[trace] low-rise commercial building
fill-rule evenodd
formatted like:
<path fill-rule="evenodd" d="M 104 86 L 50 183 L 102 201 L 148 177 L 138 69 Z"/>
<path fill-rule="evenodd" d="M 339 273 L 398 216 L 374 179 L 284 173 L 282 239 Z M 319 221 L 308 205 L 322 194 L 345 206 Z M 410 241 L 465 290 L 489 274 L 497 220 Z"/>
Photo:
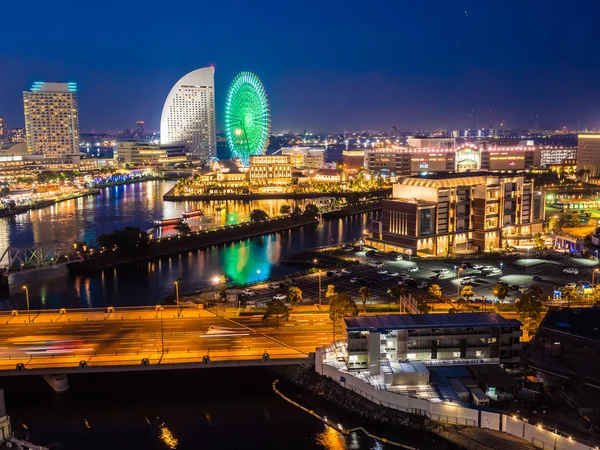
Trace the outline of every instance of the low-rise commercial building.
<path fill-rule="evenodd" d="M 251 184 L 286 185 L 291 184 L 292 180 L 292 165 L 290 162 L 290 157 L 285 155 L 262 155 L 258 156 L 250 156 L 249 171 L 249 180 Z"/>
<path fill-rule="evenodd" d="M 357 171 L 364 167 L 365 159 L 365 150 L 356 149 L 354 150 L 343 150 L 342 159 L 344 169 L 350 171 Z"/>
<path fill-rule="evenodd" d="M 310 179 L 314 183 L 333 183 L 338 184 L 347 182 L 347 176 L 346 172 L 342 169 L 320 169 L 315 171 L 311 171 Z"/>
<path fill-rule="evenodd" d="M 135 141 L 125 141 L 123 142 L 118 142 L 115 153 L 115 159 L 122 165 L 126 167 L 140 167 L 164 165 L 169 165 L 187 162 L 186 149 L 184 145 L 162 145 L 145 142 Z"/>
<path fill-rule="evenodd" d="M 286 147 L 281 149 L 281 155 L 289 156 L 291 165 L 295 168 L 300 168 L 319 169 L 324 167 L 325 163 L 325 148 L 303 147 L 297 147 Z"/>
<path fill-rule="evenodd" d="M 441 255 L 467 251 L 484 251 L 511 246 L 533 246 L 537 234 L 542 232 L 544 219 L 544 200 L 542 191 L 535 191 L 532 181 L 526 182 L 523 176 L 508 176 L 473 174 L 438 174 L 425 177 L 404 177 L 394 186 L 392 199 L 383 201 L 381 220 L 373 223 L 372 235 L 366 238 L 367 244 L 386 251 L 392 250 L 407 254 Z"/>
<path fill-rule="evenodd" d="M 589 170 L 589 177 L 595 177 L 600 176 L 600 134 L 579 134 L 578 137 L 577 164 L 577 170 Z"/>
<path fill-rule="evenodd" d="M 518 363 L 522 350 L 521 335 L 521 323 L 516 320 L 506 319 L 494 312 L 456 314 L 405 314 L 374 316 L 346 317 L 345 321 L 347 338 L 347 366 L 349 370 L 368 370 L 372 375 L 377 375 L 391 363 L 421 363 L 426 366 L 437 366 Z"/>

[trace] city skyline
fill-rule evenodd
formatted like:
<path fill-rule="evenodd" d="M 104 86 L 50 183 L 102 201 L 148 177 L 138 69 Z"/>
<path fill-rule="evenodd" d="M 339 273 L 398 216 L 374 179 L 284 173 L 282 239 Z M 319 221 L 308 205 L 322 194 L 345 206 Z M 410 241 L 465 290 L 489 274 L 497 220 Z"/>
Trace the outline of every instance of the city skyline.
<path fill-rule="evenodd" d="M 241 3 L 226 9 L 214 4 L 205 13 L 216 19 L 200 28 L 190 26 L 195 6 L 189 5 L 190 14 L 177 20 L 180 25 L 174 33 L 149 33 L 157 24 L 154 10 L 119 4 L 119 17 L 136 17 L 136 27 L 120 27 L 116 33 L 108 33 L 107 21 L 112 14 L 95 12 L 86 18 L 86 26 L 102 33 L 102 39 L 85 31 L 77 38 L 51 30 L 45 34 L 46 44 L 42 50 L 34 36 L 47 19 L 80 15 L 79 7 L 58 12 L 39 5 L 39 19 L 21 20 L 17 6 L 8 5 L 8 14 L 16 19 L 6 24 L 6 33 L 18 32 L 25 37 L 0 53 L 3 66 L 12 68 L 0 74 L 0 116 L 6 118 L 10 128 L 23 126 L 21 94 L 35 80 L 74 80 L 80 87 L 81 129 L 119 129 L 143 119 L 149 129 L 159 129 L 161 108 L 174 81 L 197 67 L 215 66 L 217 128 L 223 129 L 225 96 L 229 82 L 241 69 L 259 74 L 270 94 L 274 130 L 295 130 L 392 129 L 456 129 L 494 125 L 515 128 L 599 128 L 600 114 L 596 112 L 600 94 L 594 87 L 600 71 L 600 63 L 589 57 L 593 49 L 591 18 L 599 6 L 587 0 L 579 9 L 562 10 L 511 1 L 499 10 L 469 0 L 460 5 L 430 4 L 403 6 L 388 1 L 366 10 L 352 2 L 342 9 L 332 4 L 307 5 L 300 11 L 276 8 L 268 2 L 255 10 Z M 175 21 L 174 12 L 164 11 L 164 23 Z"/>

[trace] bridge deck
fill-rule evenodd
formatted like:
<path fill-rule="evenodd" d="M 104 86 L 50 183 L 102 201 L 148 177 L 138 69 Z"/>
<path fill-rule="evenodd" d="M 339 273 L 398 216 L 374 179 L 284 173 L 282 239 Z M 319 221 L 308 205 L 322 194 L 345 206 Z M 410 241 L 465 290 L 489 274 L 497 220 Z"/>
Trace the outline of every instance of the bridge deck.
<path fill-rule="evenodd" d="M 79 372 L 84 371 L 147 370 L 201 367 L 302 363 L 310 360 L 309 353 L 332 340 L 331 323 L 326 315 L 302 315 L 301 319 L 294 316 L 277 329 L 264 323 L 260 317 L 240 318 L 233 320 L 203 309 L 171 307 L 160 312 L 152 308 L 126 308 L 112 312 L 101 310 L 58 312 L 20 312 L 16 315 L 0 314 L 0 375 Z M 266 362 L 263 356 L 266 352 L 270 356 Z"/>

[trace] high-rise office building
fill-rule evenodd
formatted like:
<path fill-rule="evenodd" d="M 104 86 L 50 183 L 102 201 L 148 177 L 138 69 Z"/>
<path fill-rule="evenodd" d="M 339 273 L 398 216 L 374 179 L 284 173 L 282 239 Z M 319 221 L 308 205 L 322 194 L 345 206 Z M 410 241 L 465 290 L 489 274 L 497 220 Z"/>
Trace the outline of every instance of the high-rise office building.
<path fill-rule="evenodd" d="M 0 117 L 0 143 L 2 143 L 8 140 L 8 131 L 5 119 Z"/>
<path fill-rule="evenodd" d="M 10 132 L 10 142 L 13 143 L 20 143 L 25 142 L 25 129 L 23 128 L 13 128 Z"/>
<path fill-rule="evenodd" d="M 75 156 L 79 156 L 79 132 L 77 98 L 77 83 L 35 82 L 30 91 L 23 92 L 26 138 L 28 153 L 42 155 L 47 158 L 59 158 Z"/>
<path fill-rule="evenodd" d="M 178 81 L 170 91 L 163 107 L 160 126 L 161 144 L 178 145 L 185 145 L 186 149 L 196 159 L 203 161 L 208 161 L 216 156 L 216 134 L 215 111 L 214 78 L 214 67 L 207 67 L 190 72 Z"/>
<path fill-rule="evenodd" d="M 580 170 L 582 169 L 590 171 L 589 176 L 596 176 L 600 175 L 600 134 L 579 134 L 578 137 L 577 164 L 577 169 Z"/>

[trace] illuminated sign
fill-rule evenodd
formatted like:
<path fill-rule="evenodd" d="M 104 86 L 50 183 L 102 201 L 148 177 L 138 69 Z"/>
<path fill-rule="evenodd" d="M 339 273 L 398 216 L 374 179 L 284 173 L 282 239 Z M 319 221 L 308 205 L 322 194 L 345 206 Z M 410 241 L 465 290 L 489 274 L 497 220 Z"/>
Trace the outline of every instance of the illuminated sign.
<path fill-rule="evenodd" d="M 421 162 L 420 163 L 419 168 L 421 169 L 425 169 L 429 168 L 429 166 L 428 162 L 424 161 L 423 161 Z"/>

